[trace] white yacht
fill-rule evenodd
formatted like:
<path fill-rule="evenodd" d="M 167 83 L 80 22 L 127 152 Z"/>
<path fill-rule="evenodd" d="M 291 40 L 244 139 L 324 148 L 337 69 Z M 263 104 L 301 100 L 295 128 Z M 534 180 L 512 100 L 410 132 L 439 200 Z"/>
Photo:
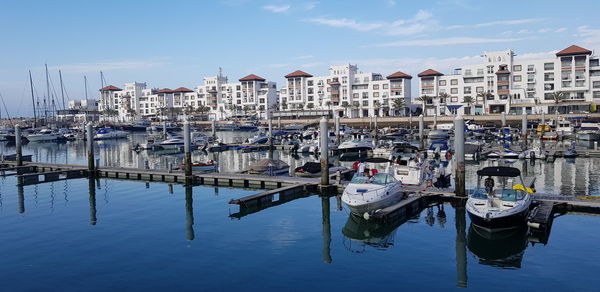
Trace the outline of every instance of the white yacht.
<path fill-rule="evenodd" d="M 393 176 L 404 185 L 420 185 L 424 182 L 423 168 L 420 162 L 416 158 L 406 157 L 401 157 L 397 162 L 397 163 L 392 165 L 394 170 Z"/>
<path fill-rule="evenodd" d="M 600 127 L 598 121 L 583 121 L 577 134 L 577 139 L 585 141 L 596 141 L 600 140 Z"/>
<path fill-rule="evenodd" d="M 23 135 L 31 142 L 37 142 L 54 141 L 60 138 L 62 138 L 62 135 L 49 129 L 45 128 L 38 131 L 29 134 Z"/>
<path fill-rule="evenodd" d="M 373 150 L 375 148 L 373 144 L 372 139 L 367 135 L 356 135 L 352 139 L 342 142 L 338 147 L 338 151 L 342 153 L 352 152 L 356 153 L 357 152 L 365 152 Z"/>
<path fill-rule="evenodd" d="M 519 156 L 520 159 L 545 159 L 549 152 L 542 149 L 539 146 L 535 146 L 530 149 L 523 151 Z"/>
<path fill-rule="evenodd" d="M 569 135 L 573 133 L 574 132 L 574 128 L 572 124 L 569 120 L 563 119 L 559 119 L 557 123 L 556 124 L 556 133 L 560 134 L 561 135 Z"/>
<path fill-rule="evenodd" d="M 128 133 L 124 131 L 112 129 L 113 128 L 103 128 L 99 130 L 98 130 L 94 136 L 93 138 L 94 140 L 111 139 L 115 139 L 126 138 L 128 137 Z"/>
<path fill-rule="evenodd" d="M 520 227 L 524 225 L 528 216 L 532 197 L 533 190 L 524 185 L 520 170 L 516 168 L 503 166 L 496 167 L 486 167 L 477 171 L 478 179 L 477 187 L 467 201 L 466 208 L 472 223 L 476 226 L 489 231 L 496 231 Z M 485 188 L 480 188 L 481 180 L 485 176 Z M 496 181 L 491 177 L 496 177 Z M 514 181 L 518 178 L 519 182 Z"/>

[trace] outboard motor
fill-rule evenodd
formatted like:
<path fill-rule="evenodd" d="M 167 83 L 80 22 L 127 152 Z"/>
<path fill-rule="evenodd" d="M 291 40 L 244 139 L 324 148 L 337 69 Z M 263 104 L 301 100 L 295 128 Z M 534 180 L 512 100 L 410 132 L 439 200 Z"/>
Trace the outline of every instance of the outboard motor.
<path fill-rule="evenodd" d="M 535 152 L 534 151 L 530 151 L 530 158 L 532 159 L 536 159 Z"/>

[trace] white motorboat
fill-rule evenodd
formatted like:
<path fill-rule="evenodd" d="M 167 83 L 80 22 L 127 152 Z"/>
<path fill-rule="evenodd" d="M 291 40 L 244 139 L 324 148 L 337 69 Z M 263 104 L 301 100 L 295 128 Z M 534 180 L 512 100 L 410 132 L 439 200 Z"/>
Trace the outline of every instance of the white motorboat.
<path fill-rule="evenodd" d="M 268 139 L 268 137 L 265 133 L 261 132 L 258 133 L 258 134 L 253 137 L 248 139 L 248 143 L 251 144 L 262 144 L 267 143 Z"/>
<path fill-rule="evenodd" d="M 420 185 L 424 182 L 423 168 L 420 162 L 416 158 L 406 157 L 402 157 L 396 162 L 398 163 L 391 165 L 393 166 L 394 174 L 393 172 L 394 177 L 404 185 Z"/>
<path fill-rule="evenodd" d="M 559 119 L 556 124 L 556 132 L 561 135 L 569 135 L 573 133 L 574 132 L 574 128 L 572 124 L 569 120 L 563 119 Z"/>
<path fill-rule="evenodd" d="M 520 157 L 520 153 L 517 152 L 507 148 L 502 149 L 504 150 L 498 151 L 494 151 L 487 154 L 487 158 L 495 159 L 499 158 L 510 159 L 516 159 Z"/>
<path fill-rule="evenodd" d="M 585 141 L 596 141 L 600 140 L 600 127 L 598 122 L 596 121 L 583 121 L 581 124 L 579 131 L 577 133 L 577 139 Z"/>
<path fill-rule="evenodd" d="M 93 138 L 94 140 L 113 139 L 117 139 L 126 138 L 128 137 L 128 133 L 124 131 L 112 129 L 113 128 L 103 128 L 99 130 L 98 130 L 94 136 Z"/>
<path fill-rule="evenodd" d="M 449 130 L 437 129 L 433 129 L 435 130 L 430 130 L 427 136 L 429 139 L 434 140 L 445 140 L 449 138 Z"/>
<path fill-rule="evenodd" d="M 542 147 L 537 146 L 530 149 L 523 151 L 519 156 L 520 159 L 545 159 L 549 152 L 542 149 L 540 148 Z"/>
<path fill-rule="evenodd" d="M 269 159 L 263 159 L 251 165 L 250 165 L 247 171 L 250 174 L 268 175 L 270 176 L 285 175 L 289 173 L 289 165 L 281 160 Z"/>
<path fill-rule="evenodd" d="M 61 134 L 53 131 L 49 129 L 41 129 L 41 130 L 28 134 L 24 135 L 29 141 L 30 142 L 39 142 L 54 141 L 59 139 L 64 138 Z"/>
<path fill-rule="evenodd" d="M 375 148 L 372 142 L 372 139 L 367 135 L 356 135 L 354 138 L 343 142 L 338 146 L 338 152 L 345 153 L 349 152 L 356 153 L 365 152 L 373 150 Z"/>
<path fill-rule="evenodd" d="M 434 157 L 439 154 L 439 158 L 446 158 L 448 154 L 448 152 L 452 152 L 451 148 L 447 140 L 434 140 L 429 147 L 428 146 L 427 153 L 428 157 Z"/>
<path fill-rule="evenodd" d="M 524 225 L 528 216 L 532 197 L 533 190 L 524 185 L 520 170 L 516 168 L 503 166 L 496 167 L 487 167 L 477 171 L 478 179 L 477 187 L 467 201 L 466 209 L 473 224 L 488 231 L 496 231 L 520 227 Z M 481 188 L 481 178 L 485 177 L 485 188 Z M 498 181 L 496 183 L 492 177 L 496 177 Z M 519 182 L 514 181 L 518 178 Z M 498 188 L 494 188 L 497 184 Z"/>
<path fill-rule="evenodd" d="M 321 170 L 321 166 L 319 162 L 306 162 L 303 166 L 297 167 L 294 171 L 296 176 L 303 177 L 320 177 L 322 173 Z M 330 175 L 334 174 L 338 171 L 344 171 L 349 169 L 343 166 L 335 166 L 332 164 L 328 164 L 328 172 Z"/>
<path fill-rule="evenodd" d="M 311 149 L 314 151 L 314 150 L 318 148 L 318 142 L 311 140 L 301 143 L 298 149 L 298 152 L 303 153 L 311 153 Z"/>
<path fill-rule="evenodd" d="M 206 172 L 210 171 L 214 171 L 216 170 L 218 165 L 217 165 L 216 161 L 210 160 L 206 162 L 193 162 L 192 165 L 192 171 L 202 171 Z M 186 165 L 182 164 L 181 163 L 180 168 L 180 169 L 184 169 Z"/>

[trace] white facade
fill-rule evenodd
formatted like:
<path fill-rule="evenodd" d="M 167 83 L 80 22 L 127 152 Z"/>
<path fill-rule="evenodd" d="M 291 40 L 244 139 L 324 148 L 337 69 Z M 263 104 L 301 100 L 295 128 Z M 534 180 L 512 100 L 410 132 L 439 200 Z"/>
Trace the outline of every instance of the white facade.
<path fill-rule="evenodd" d="M 385 116 L 400 114 L 400 110 L 396 110 L 393 105 L 395 99 L 402 99 L 407 108 L 411 103 L 411 76 L 401 72 L 397 72 L 385 78 L 379 73 L 360 73 L 356 65 L 348 65 L 330 66 L 328 76 L 315 76 L 299 70 L 286 75 L 286 83 L 280 91 L 280 110 L 309 110 L 313 109 L 332 110 L 340 115 L 350 117 Z"/>
<path fill-rule="evenodd" d="M 80 100 L 72 100 L 68 102 L 68 108 L 63 110 L 57 110 L 57 118 L 62 121 L 77 122 L 94 122 L 99 120 L 99 114 L 98 110 L 99 104 L 98 100 L 90 99 L 84 99 Z"/>
<path fill-rule="evenodd" d="M 555 58 L 539 60 L 519 60 L 511 50 L 491 52 L 484 52 L 482 64 L 465 66 L 448 76 L 431 69 L 420 73 L 419 95 L 434 97 L 428 104 L 425 110 L 427 115 L 480 114 L 507 112 L 519 114 L 524 110 L 529 113 L 550 112 L 573 113 L 588 112 L 595 109 L 595 105 L 600 101 L 600 68 L 597 57 L 593 56 L 591 51 L 576 46 L 572 46 L 557 53 Z M 557 104 L 552 97 L 554 92 L 564 92 L 564 100 Z M 441 98 L 445 93 L 449 95 L 447 99 Z M 473 100 L 470 106 L 465 98 Z M 489 93 L 485 100 L 482 94 Z"/>

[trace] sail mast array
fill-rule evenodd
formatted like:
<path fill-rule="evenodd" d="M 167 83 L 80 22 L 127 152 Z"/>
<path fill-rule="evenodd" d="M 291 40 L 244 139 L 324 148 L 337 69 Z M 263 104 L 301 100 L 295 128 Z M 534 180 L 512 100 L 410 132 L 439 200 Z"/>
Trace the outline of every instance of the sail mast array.
<path fill-rule="evenodd" d="M 36 101 L 34 93 L 32 77 L 31 71 L 29 69 L 29 77 L 31 94 L 33 110 L 34 118 L 33 126 L 35 129 L 37 122 L 37 114 L 36 105 Z"/>

